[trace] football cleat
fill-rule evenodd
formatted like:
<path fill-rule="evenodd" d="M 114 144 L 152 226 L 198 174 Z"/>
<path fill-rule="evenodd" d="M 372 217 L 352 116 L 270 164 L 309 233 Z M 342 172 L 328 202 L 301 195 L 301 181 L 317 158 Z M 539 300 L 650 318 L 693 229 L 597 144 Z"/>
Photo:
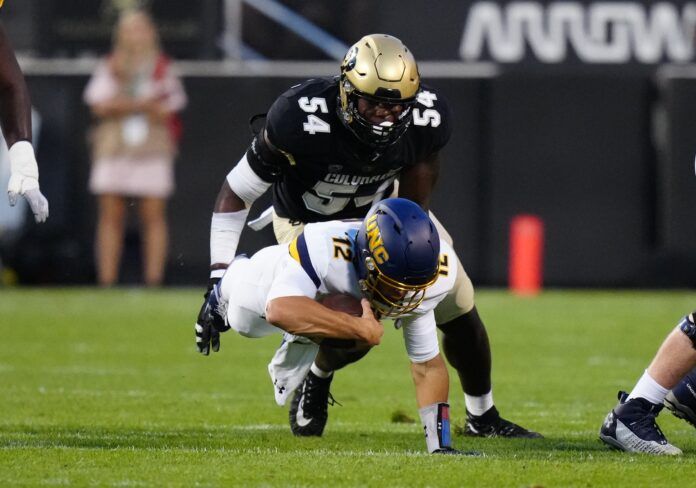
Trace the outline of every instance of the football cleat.
<path fill-rule="evenodd" d="M 656 423 L 656 417 L 662 409 L 662 405 L 654 404 L 643 398 L 633 398 L 627 401 L 628 394 L 622 391 L 618 395 L 619 403 L 606 417 L 600 430 L 599 437 L 603 442 L 614 448 L 629 452 L 646 453 L 656 455 L 681 455 L 682 451 L 668 442 Z"/>
<path fill-rule="evenodd" d="M 297 436 L 321 436 L 328 420 L 328 405 L 336 403 L 330 393 L 330 385 L 333 378 L 333 374 L 328 378 L 320 378 L 313 373 L 309 371 L 303 382 L 297 389 L 292 400 L 289 412 L 289 419 L 292 433 Z"/>
<path fill-rule="evenodd" d="M 664 401 L 664 406 L 669 410 L 677 417 L 685 420 L 696 427 L 696 372 L 692 371 L 685 378 L 681 380 L 679 384 L 668 393 Z"/>
<path fill-rule="evenodd" d="M 467 417 L 464 435 L 482 437 L 529 438 L 527 439 L 540 438 L 544 438 L 541 434 L 526 429 L 501 417 L 495 406 L 493 406 L 483 414 L 479 416 L 473 415 L 467 412 Z"/>

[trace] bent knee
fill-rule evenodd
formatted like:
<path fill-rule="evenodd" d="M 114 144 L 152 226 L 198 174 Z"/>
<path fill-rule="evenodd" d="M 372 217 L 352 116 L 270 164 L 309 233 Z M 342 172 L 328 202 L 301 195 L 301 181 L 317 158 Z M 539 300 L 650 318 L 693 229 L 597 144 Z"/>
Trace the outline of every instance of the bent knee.
<path fill-rule="evenodd" d="M 440 303 L 435 309 L 435 319 L 437 324 L 443 324 L 448 322 L 471 311 L 474 307 L 474 289 L 471 281 L 457 257 L 457 275 L 453 288 Z"/>

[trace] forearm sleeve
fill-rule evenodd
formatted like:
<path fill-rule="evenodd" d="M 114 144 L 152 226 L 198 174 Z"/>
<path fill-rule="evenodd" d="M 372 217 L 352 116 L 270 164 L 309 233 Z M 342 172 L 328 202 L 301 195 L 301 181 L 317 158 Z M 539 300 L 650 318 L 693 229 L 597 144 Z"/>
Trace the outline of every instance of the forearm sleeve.
<path fill-rule="evenodd" d="M 250 210 L 247 209 L 236 212 L 222 213 L 213 213 L 211 221 L 210 242 L 211 265 L 220 264 L 228 265 L 234 257 L 238 246 L 240 236 L 249 211 Z M 216 278 L 224 274 L 225 269 L 219 269 L 211 271 L 211 277 Z"/>

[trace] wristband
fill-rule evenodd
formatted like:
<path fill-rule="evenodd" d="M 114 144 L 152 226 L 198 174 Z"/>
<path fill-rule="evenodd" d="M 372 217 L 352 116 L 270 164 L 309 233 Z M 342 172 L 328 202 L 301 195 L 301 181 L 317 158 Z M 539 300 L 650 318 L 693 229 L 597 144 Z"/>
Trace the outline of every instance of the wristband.
<path fill-rule="evenodd" d="M 38 180 L 39 174 L 33 147 L 29 141 L 24 140 L 14 143 L 9 149 L 8 154 L 10 165 L 11 173 L 20 175 Z"/>

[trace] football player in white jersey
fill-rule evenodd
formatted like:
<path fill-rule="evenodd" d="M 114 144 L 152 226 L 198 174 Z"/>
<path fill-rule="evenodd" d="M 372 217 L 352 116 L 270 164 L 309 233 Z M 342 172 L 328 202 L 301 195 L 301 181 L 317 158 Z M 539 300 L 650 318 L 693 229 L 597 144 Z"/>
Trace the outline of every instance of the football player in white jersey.
<path fill-rule="evenodd" d="M 289 244 L 281 244 L 263 249 L 250 258 L 238 255 L 209 296 L 206 319 L 196 324 L 197 345 L 200 352 L 220 349 L 219 333 L 231 328 L 250 338 L 285 332 L 287 337 L 270 367 L 279 404 L 299 385 L 304 391 L 295 396 L 291 409 L 295 423 L 293 433 L 300 435 L 321 435 L 326 423 L 326 411 L 306 411 L 304 407 L 311 404 L 300 400 L 308 395 L 328 395 L 330 379 L 321 378 L 312 361 L 320 348 L 338 348 L 320 343 L 326 338 L 355 340 L 355 348 L 366 350 L 380 342 L 383 330 L 377 318 L 395 318 L 402 329 L 407 353 L 410 359 L 420 416 L 426 433 L 427 450 L 432 453 L 459 453 L 451 447 L 448 398 L 449 382 L 447 368 L 440 354 L 433 309 L 454 286 L 457 269 L 448 267 L 454 253 L 448 244 L 440 239 L 436 227 L 425 212 L 415 203 L 405 199 L 390 198 L 376 204 L 363 221 L 334 221 L 306 225 L 303 232 Z M 357 317 L 327 308 L 315 299 L 334 292 L 362 298 L 363 314 Z M 310 348 L 305 343 L 301 350 L 310 352 L 310 357 L 293 355 L 287 348 L 294 340 L 294 336 L 308 337 L 320 344 Z M 314 377 L 314 384 L 308 384 L 307 376 Z"/>

